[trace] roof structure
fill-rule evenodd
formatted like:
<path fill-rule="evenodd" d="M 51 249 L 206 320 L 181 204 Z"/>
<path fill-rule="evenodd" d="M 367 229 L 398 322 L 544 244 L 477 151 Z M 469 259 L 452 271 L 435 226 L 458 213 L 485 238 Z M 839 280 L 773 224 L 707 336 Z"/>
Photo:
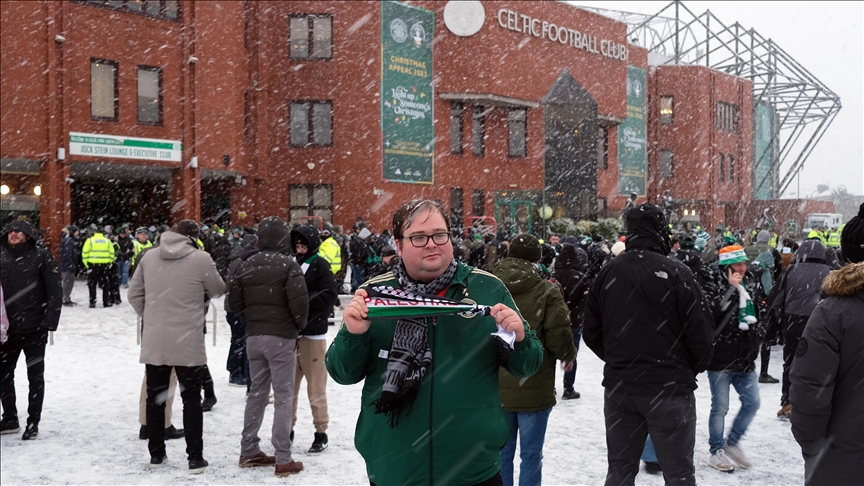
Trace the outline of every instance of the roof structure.
<path fill-rule="evenodd" d="M 697 16 L 680 1 L 673 1 L 656 14 L 650 15 L 588 7 L 579 7 L 627 24 L 630 43 L 649 49 L 649 65 L 699 65 L 748 79 L 753 83 L 753 110 L 766 106 L 771 112 L 770 141 L 753 154 L 753 195 L 760 199 L 776 198 L 783 194 L 841 109 L 841 98 L 773 41 L 751 28 L 745 28 L 737 22 L 726 24 L 708 10 Z"/>

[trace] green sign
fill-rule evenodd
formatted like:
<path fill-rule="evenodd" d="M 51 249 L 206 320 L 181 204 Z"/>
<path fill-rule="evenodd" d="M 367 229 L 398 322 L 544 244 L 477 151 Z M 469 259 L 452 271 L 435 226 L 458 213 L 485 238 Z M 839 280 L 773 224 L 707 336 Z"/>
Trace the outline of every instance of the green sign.
<path fill-rule="evenodd" d="M 626 92 L 626 118 L 618 127 L 618 137 L 619 193 L 623 195 L 634 193 L 642 196 L 646 195 L 646 176 L 647 172 L 645 107 L 646 93 L 646 70 L 628 65 L 627 69 Z"/>
<path fill-rule="evenodd" d="M 759 104 L 755 106 L 754 121 L 754 134 L 753 138 L 754 152 L 754 159 L 751 184 L 753 193 L 752 195 L 753 199 L 762 200 L 771 199 L 771 189 L 772 185 L 769 175 L 771 164 L 771 148 L 772 112 L 769 106 L 764 104 Z"/>
<path fill-rule="evenodd" d="M 392 182 L 421 183 L 431 184 L 433 180 L 433 153 L 434 143 L 432 69 L 432 44 L 434 24 L 434 12 L 386 0 L 382 5 L 381 43 L 382 47 L 381 101 L 381 123 L 383 138 L 383 178 Z"/>
<path fill-rule="evenodd" d="M 182 145 L 181 141 L 141 138 L 135 138 L 111 135 L 70 132 L 69 146 L 71 155 L 77 155 L 125 159 L 156 160 L 178 162 L 182 161 Z"/>

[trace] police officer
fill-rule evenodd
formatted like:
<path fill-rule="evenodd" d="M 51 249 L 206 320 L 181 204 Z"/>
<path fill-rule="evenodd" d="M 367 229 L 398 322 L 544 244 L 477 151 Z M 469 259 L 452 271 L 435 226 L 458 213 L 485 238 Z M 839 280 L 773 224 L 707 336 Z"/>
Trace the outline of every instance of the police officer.
<path fill-rule="evenodd" d="M 136 229 L 136 238 L 133 242 L 133 251 L 132 266 L 134 266 L 139 254 L 146 248 L 152 247 L 152 244 L 149 240 L 148 235 L 148 231 L 145 227 L 140 227 Z"/>
<path fill-rule="evenodd" d="M 338 242 L 333 237 L 332 239 L 330 230 L 325 228 L 320 233 L 322 242 L 320 247 L 319 254 L 330 266 L 331 271 L 335 275 L 341 270 L 342 266 L 341 250 Z"/>
<path fill-rule="evenodd" d="M 86 240 L 82 249 L 82 260 L 87 271 L 90 308 L 96 308 L 96 292 L 97 286 L 101 284 L 102 288 L 102 293 L 103 307 L 111 307 L 111 303 L 109 295 L 110 287 L 108 280 L 111 266 L 115 259 L 114 244 L 99 230 L 94 228 L 94 234 Z"/>

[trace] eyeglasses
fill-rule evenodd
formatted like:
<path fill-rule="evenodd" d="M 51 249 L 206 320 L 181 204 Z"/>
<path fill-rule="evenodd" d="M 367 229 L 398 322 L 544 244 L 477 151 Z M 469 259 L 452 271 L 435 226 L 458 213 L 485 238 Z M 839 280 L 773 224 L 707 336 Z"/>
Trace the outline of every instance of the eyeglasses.
<path fill-rule="evenodd" d="M 408 238 L 413 246 L 419 248 L 425 247 L 428 243 L 429 239 L 431 238 L 434 244 L 440 246 L 444 245 L 450 241 L 450 234 L 445 232 L 437 233 L 433 235 L 416 235 L 408 237 Z"/>

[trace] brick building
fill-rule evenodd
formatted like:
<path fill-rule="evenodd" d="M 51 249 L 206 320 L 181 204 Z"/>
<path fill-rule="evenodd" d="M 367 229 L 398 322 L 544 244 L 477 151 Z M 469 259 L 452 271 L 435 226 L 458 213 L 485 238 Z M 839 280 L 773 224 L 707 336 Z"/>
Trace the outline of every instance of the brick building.
<path fill-rule="evenodd" d="M 60 226 L 71 223 L 149 224 L 228 215 L 232 224 L 250 225 L 269 214 L 297 222 L 317 218 L 347 227 L 362 216 L 377 232 L 389 226 L 389 216 L 400 202 L 419 196 L 440 200 L 457 220 L 490 215 L 514 231 L 540 231 L 544 217 L 619 215 L 631 190 L 656 203 L 665 189 L 681 202 L 679 218 L 711 225 L 733 219 L 734 206 L 750 203 L 751 87 L 747 80 L 695 66 L 656 66 L 655 55 L 627 42 L 627 25 L 560 2 L 482 1 L 460 9 L 446 1 L 413 1 L 405 12 L 427 21 L 382 23 L 385 6 L 381 2 L 126 0 L 45 0 L 0 2 L 2 53 L 2 184 L 6 186 L 4 219 L 36 208 L 48 241 L 56 248 Z M 429 109 L 416 122 L 429 128 L 428 145 L 415 160 L 429 170 L 404 183 L 387 164 L 391 104 Z M 428 88 L 432 99 L 406 105 L 403 91 L 385 85 L 392 71 L 406 72 L 406 58 L 388 52 L 393 49 L 431 49 L 430 65 L 412 59 L 420 93 Z"/>

